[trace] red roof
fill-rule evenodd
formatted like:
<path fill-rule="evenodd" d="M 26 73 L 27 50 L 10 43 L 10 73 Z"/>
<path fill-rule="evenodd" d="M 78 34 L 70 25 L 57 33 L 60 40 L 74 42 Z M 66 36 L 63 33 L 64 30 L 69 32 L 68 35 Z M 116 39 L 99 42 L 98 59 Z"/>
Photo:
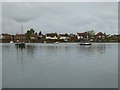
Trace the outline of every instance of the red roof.
<path fill-rule="evenodd" d="M 82 33 L 77 33 L 78 36 L 87 36 L 89 34 L 86 32 Z"/>
<path fill-rule="evenodd" d="M 104 33 L 100 32 L 99 31 L 96 35 L 96 36 L 100 36 L 105 35 Z"/>
<path fill-rule="evenodd" d="M 1 35 L 6 36 L 12 36 L 10 34 L 4 33 Z"/>
<path fill-rule="evenodd" d="M 57 36 L 57 33 L 48 33 L 45 35 L 52 37 Z"/>

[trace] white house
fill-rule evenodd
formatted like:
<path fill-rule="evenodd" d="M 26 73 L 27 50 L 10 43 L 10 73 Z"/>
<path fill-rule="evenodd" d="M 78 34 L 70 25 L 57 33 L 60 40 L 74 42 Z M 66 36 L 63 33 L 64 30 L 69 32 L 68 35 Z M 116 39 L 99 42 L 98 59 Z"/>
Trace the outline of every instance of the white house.
<path fill-rule="evenodd" d="M 58 39 L 58 37 L 57 33 L 47 33 L 46 35 L 46 39 Z"/>
<path fill-rule="evenodd" d="M 71 37 L 67 34 L 59 34 L 60 39 L 62 39 L 66 40 L 70 38 Z"/>
<path fill-rule="evenodd" d="M 3 39 L 3 35 L 1 33 L 0 35 L 0 39 Z"/>

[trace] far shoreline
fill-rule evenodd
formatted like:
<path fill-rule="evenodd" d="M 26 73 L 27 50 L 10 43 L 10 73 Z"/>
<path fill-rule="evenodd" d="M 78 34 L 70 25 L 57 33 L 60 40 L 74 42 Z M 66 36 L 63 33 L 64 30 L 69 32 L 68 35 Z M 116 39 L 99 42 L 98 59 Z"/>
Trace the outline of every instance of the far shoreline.
<path fill-rule="evenodd" d="M 44 44 L 54 44 L 67 43 L 82 43 L 80 42 L 65 42 L 53 43 L 46 43 L 34 42 L 27 42 L 27 43 L 31 44 L 29 43 L 34 43 L 39 44 L 37 43 Z M 92 43 L 120 43 L 120 42 L 89 42 Z M 7 43 L 11 44 L 11 43 L 7 42 L 0 42 L 1 44 L 4 43 L 2 44 Z M 12 45 L 13 44 L 15 43 L 12 43 Z"/>

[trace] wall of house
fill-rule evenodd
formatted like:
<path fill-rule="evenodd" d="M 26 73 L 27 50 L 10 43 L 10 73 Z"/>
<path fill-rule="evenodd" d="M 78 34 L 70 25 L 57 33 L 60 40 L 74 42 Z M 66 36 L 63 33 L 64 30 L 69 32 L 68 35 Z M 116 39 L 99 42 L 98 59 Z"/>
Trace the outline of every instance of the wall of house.
<path fill-rule="evenodd" d="M 68 37 L 60 37 L 60 39 L 68 39 Z"/>
<path fill-rule="evenodd" d="M 46 39 L 59 39 L 55 36 L 56 37 L 52 37 L 46 36 Z"/>
<path fill-rule="evenodd" d="M 0 35 L 0 39 L 3 39 L 3 37 L 4 36 Z"/>

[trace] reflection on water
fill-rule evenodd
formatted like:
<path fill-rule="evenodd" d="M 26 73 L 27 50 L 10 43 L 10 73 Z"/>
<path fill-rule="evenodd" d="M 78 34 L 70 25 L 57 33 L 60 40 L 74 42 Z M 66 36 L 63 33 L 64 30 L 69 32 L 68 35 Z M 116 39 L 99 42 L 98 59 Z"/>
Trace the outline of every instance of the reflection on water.
<path fill-rule="evenodd" d="M 72 60 L 73 57 L 73 61 L 75 59 L 78 59 L 77 57 L 79 56 L 79 60 L 80 58 L 85 59 L 87 57 L 91 58 L 89 57 L 93 56 L 91 57 L 95 56 L 96 58 L 97 53 L 100 57 L 100 54 L 104 54 L 106 49 L 106 44 L 98 44 L 87 46 L 82 46 L 84 45 L 80 46 L 79 44 L 58 44 L 56 45 L 52 44 L 54 45 L 50 44 L 29 44 L 24 47 L 26 48 L 20 48 L 16 47 L 16 61 L 17 59 L 19 63 L 17 64 L 22 64 L 22 65 L 26 63 L 28 63 L 24 61 L 33 60 L 38 60 L 36 59 L 41 60 L 41 59 L 46 60 L 50 60 L 55 59 L 59 60 L 59 59 L 63 58 L 63 60 L 70 59 Z M 109 48 L 109 45 L 107 45 L 107 48 Z M 5 48 L 7 47 L 8 48 L 6 45 Z"/>
<path fill-rule="evenodd" d="M 88 46 L 81 46 L 77 44 L 73 44 L 69 45 L 68 44 L 64 45 L 63 44 L 51 45 L 52 44 L 44 45 L 41 44 L 39 45 L 40 44 L 36 45 L 32 44 L 32 45 L 29 44 L 24 47 L 26 48 L 15 47 L 16 49 L 16 57 L 20 64 L 24 64 L 25 63 L 24 61 L 26 57 L 34 59 L 36 56 L 36 55 L 41 56 L 43 55 L 45 57 L 53 56 L 51 58 L 54 56 L 55 57 L 57 55 L 63 55 L 65 57 L 67 56 L 68 57 L 73 54 L 75 57 L 75 54 L 83 55 L 83 54 L 87 56 L 88 54 L 88 56 L 92 54 L 98 53 L 99 54 L 104 54 L 106 49 L 106 45 L 104 44 L 93 45 L 91 46 L 92 45 Z M 7 46 L 3 46 L 4 48 L 8 49 L 11 47 Z M 40 56 L 39 60 L 41 58 Z"/>
<path fill-rule="evenodd" d="M 102 43 L 94 44 L 90 46 L 80 46 L 79 44 L 75 43 L 61 43 L 59 44 L 26 44 L 25 48 L 19 48 L 9 44 L 4 44 L 2 45 L 3 53 L 2 51 L 3 61 L 3 88 L 32 88 L 66 88 L 64 87 L 71 88 L 103 88 L 107 87 L 108 88 L 112 88 L 117 87 L 117 58 L 117 44 L 112 44 Z"/>
<path fill-rule="evenodd" d="M 105 47 L 106 49 L 105 44 L 101 44 L 103 45 L 98 45 L 97 49 L 99 53 L 100 52 L 102 55 L 105 51 Z"/>
<path fill-rule="evenodd" d="M 53 52 L 60 49 L 65 50 L 65 51 L 73 49 L 73 48 L 80 51 L 81 52 L 86 51 L 91 52 L 96 50 L 97 51 L 100 53 L 104 53 L 105 51 L 106 46 L 107 45 L 103 44 L 98 45 L 100 44 L 96 45 L 91 46 L 93 45 L 88 46 L 90 45 L 86 46 L 81 45 L 83 46 L 81 46 L 77 44 L 67 45 L 69 44 L 64 45 L 60 44 L 54 45 L 55 44 L 51 45 L 52 44 L 48 45 L 50 44 L 46 45 L 37 45 L 31 44 L 33 45 L 26 45 L 26 47 L 24 48 L 18 48 L 18 47 L 15 49 L 21 49 L 21 50 L 23 49 L 27 50 L 27 53 L 32 54 L 36 53 L 35 52 L 35 50 L 42 50 L 40 49 L 44 50 L 43 49 L 48 51 L 49 53 L 49 51 L 52 52 Z"/>
<path fill-rule="evenodd" d="M 35 50 L 37 47 L 29 45 L 26 46 L 27 54 L 29 55 L 33 55 L 35 51 Z"/>
<path fill-rule="evenodd" d="M 46 46 L 46 50 L 51 53 L 57 53 L 55 52 L 59 49 L 58 46 Z"/>
<path fill-rule="evenodd" d="M 86 53 L 90 52 L 88 53 L 97 53 L 101 54 L 105 53 L 106 45 L 104 44 L 99 44 L 101 45 L 97 44 L 99 45 L 95 45 L 85 46 L 79 46 L 77 47 L 80 52 Z"/>

